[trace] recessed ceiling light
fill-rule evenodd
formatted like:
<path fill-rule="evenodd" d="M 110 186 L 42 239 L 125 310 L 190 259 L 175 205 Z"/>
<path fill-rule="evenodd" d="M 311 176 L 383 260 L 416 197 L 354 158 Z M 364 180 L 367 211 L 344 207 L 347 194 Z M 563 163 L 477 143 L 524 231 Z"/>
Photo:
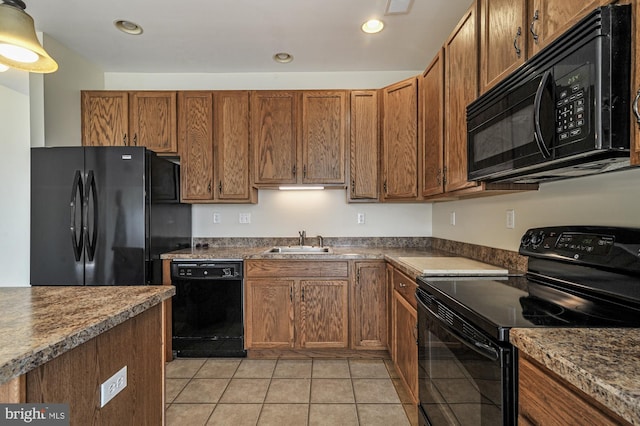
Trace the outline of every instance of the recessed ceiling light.
<path fill-rule="evenodd" d="M 143 33 L 143 30 L 141 26 L 133 22 L 126 20 L 118 20 L 113 22 L 118 30 L 131 35 L 139 35 Z"/>
<path fill-rule="evenodd" d="M 276 62 L 283 63 L 288 63 L 292 61 L 294 57 L 290 54 L 285 52 L 279 52 L 274 55 L 273 58 Z"/>
<path fill-rule="evenodd" d="M 366 33 L 371 34 L 381 32 L 384 27 L 384 23 L 381 21 L 377 19 L 372 19 L 367 21 L 362 25 L 361 29 Z"/>

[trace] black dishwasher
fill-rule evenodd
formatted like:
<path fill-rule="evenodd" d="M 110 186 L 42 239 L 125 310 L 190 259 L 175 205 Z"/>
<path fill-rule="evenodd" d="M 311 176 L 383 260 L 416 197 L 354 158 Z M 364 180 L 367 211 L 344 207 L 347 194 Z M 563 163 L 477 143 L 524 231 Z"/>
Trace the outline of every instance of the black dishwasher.
<path fill-rule="evenodd" d="M 210 259 L 212 260 L 174 260 L 171 264 L 171 275 L 172 283 L 176 288 L 176 293 L 172 300 L 172 348 L 175 357 L 245 357 L 243 310 L 243 261 L 239 259 L 225 260 Z"/>

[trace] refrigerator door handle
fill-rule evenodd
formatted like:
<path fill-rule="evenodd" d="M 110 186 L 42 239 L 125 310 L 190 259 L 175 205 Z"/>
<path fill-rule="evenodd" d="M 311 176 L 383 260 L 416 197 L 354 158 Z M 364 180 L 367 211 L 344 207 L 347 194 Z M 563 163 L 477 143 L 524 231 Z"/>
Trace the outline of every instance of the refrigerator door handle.
<path fill-rule="evenodd" d="M 92 262 L 95 256 L 98 231 L 98 217 L 97 194 L 96 182 L 93 170 L 88 173 L 85 198 L 84 204 L 85 203 L 86 218 L 84 227 L 88 260 Z M 91 225 L 89 221 L 89 199 L 92 198 L 92 206 L 93 220 Z"/>
<path fill-rule="evenodd" d="M 82 179 L 80 170 L 76 170 L 74 177 L 70 202 L 70 231 L 74 255 L 76 262 L 80 261 L 82 253 L 83 247 L 84 231 L 82 223 L 84 216 L 84 208 L 83 203 L 78 203 L 78 193 L 82 198 L 83 192 L 84 194 Z M 78 206 L 80 209 L 80 227 L 77 226 L 77 220 L 78 216 L 77 214 Z M 79 230 L 80 235 L 77 234 Z"/>

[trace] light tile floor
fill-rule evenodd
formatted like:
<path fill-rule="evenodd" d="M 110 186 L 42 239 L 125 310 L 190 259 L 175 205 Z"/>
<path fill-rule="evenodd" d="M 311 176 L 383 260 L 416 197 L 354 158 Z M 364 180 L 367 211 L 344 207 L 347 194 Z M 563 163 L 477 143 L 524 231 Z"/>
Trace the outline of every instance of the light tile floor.
<path fill-rule="evenodd" d="M 216 425 L 289 426 L 307 425 L 346 426 L 351 425 L 374 426 L 417 426 L 417 410 L 410 400 L 390 360 L 336 359 L 283 359 L 277 360 L 214 358 L 206 359 L 182 359 L 174 360 L 166 365 L 166 426 Z"/>

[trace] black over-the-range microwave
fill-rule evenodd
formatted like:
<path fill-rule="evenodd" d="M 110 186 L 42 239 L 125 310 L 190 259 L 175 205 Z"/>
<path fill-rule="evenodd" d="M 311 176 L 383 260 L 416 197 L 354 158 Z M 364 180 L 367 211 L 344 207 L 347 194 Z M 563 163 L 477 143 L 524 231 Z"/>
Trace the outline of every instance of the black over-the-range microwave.
<path fill-rule="evenodd" d="M 535 55 L 501 82 L 467 107 L 468 153 L 468 179 L 492 182 L 534 183 L 555 179 L 593 174 L 628 167 L 630 141 L 631 5 L 610 5 L 595 10 L 560 37 Z"/>

